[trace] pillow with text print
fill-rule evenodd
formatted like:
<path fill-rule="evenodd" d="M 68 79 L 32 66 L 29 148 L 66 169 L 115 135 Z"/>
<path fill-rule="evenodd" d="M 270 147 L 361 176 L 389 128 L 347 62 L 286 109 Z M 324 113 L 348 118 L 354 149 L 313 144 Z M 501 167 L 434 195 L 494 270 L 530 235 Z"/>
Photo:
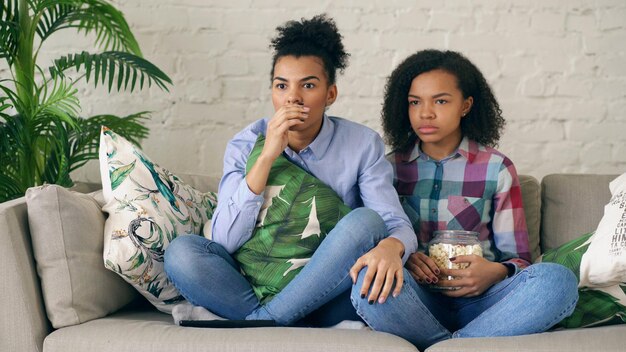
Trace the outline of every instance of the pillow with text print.
<path fill-rule="evenodd" d="M 100 137 L 99 159 L 105 204 L 102 209 L 109 215 L 105 223 L 103 260 L 106 267 L 119 275 L 132 285 L 160 311 L 171 313 L 172 307 L 184 300 L 166 275 L 163 265 L 163 255 L 166 248 L 173 239 L 180 235 L 195 234 L 202 234 L 204 224 L 210 221 L 217 201 L 215 192 L 201 192 L 184 183 L 180 178 L 158 165 L 149 158 L 136 146 L 107 128 L 103 126 Z"/>

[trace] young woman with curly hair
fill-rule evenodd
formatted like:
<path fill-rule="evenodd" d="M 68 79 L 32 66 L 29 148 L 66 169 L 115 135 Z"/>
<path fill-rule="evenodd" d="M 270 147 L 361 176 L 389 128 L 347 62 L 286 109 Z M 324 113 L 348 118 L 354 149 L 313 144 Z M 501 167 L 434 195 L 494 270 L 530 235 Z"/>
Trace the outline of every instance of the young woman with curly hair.
<path fill-rule="evenodd" d="M 519 180 L 513 163 L 504 155 L 492 147 L 498 142 L 504 121 L 497 101 L 479 69 L 460 53 L 451 51 L 423 50 L 407 58 L 392 72 L 386 86 L 382 116 L 385 137 L 394 150 L 388 157 L 394 168 L 394 184 L 418 237 L 418 251 L 411 255 L 405 267 L 403 292 L 383 305 L 372 305 L 360 299 L 361 291 L 353 288 L 353 299 L 357 311 L 372 328 L 401 336 L 422 349 L 442 340 L 464 337 L 520 335 L 545 331 L 571 313 L 577 301 L 577 281 L 572 272 L 560 265 L 547 263 L 531 265 L 528 238 Z M 442 269 L 426 254 L 428 244 L 436 230 L 464 230 L 477 232 L 484 255 L 461 255 L 448 259 L 455 264 L 462 264 L 463 269 Z"/>
<path fill-rule="evenodd" d="M 333 20 L 321 15 L 308 20 L 291 21 L 278 28 L 278 36 L 272 40 L 273 55 L 271 96 L 275 111 L 273 117 L 257 120 L 240 132 L 228 143 L 224 159 L 224 175 L 219 185 L 218 204 L 212 220 L 212 241 L 199 236 L 179 236 L 171 243 L 165 252 L 165 269 L 171 280 L 189 302 L 228 319 L 271 320 L 280 325 L 291 325 L 315 312 L 320 325 L 332 325 L 344 320 L 360 320 L 350 301 L 350 287 L 354 284 L 349 271 L 356 273 L 365 267 L 367 277 L 361 285 L 364 292 L 370 291 L 369 300 L 383 300 L 390 295 L 399 293 L 401 284 L 391 293 L 394 278 L 402 283 L 403 265 L 417 246 L 415 235 L 392 185 L 392 167 L 385 158 L 383 140 L 375 131 L 353 122 L 326 114 L 326 109 L 337 100 L 336 70 L 343 71 L 348 58 Z M 274 290 L 271 296 L 259 297 L 259 293 L 241 272 L 236 252 L 254 237 L 264 203 L 271 202 L 272 191 L 267 187 L 272 167 L 279 157 L 286 158 L 331 188 L 352 211 L 343 217 L 326 236 L 311 257 L 293 261 L 306 266 L 283 288 Z M 247 170 L 251 151 L 259 150 L 260 135 L 264 137 L 264 144 L 252 166 Z"/>

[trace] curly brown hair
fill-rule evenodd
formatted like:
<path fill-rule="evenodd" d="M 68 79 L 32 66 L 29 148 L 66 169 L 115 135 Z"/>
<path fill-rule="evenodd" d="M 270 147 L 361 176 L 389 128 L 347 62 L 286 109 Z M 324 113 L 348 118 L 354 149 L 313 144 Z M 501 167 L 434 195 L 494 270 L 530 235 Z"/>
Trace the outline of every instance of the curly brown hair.
<path fill-rule="evenodd" d="M 461 121 L 461 130 L 463 135 L 481 144 L 492 147 L 496 147 L 505 124 L 500 107 L 489 85 L 480 70 L 470 61 L 460 53 L 453 51 L 443 51 L 430 49 L 420 51 L 406 58 L 392 73 L 388 79 L 385 87 L 383 108 L 381 116 L 386 141 L 394 151 L 404 151 L 413 146 L 419 137 L 411 127 L 408 110 L 408 95 L 413 79 L 423 73 L 438 69 L 448 72 L 457 78 L 457 84 L 462 93 L 464 98 L 473 97 L 473 104 L 471 110 Z"/>
<path fill-rule="evenodd" d="M 309 19 L 301 19 L 301 21 L 289 21 L 276 29 L 278 33 L 276 37 L 272 39 L 270 46 L 274 51 L 272 65 L 271 78 L 273 78 L 274 72 L 274 68 L 278 59 L 284 56 L 294 56 L 297 58 L 304 56 L 314 56 L 320 58 L 323 62 L 329 85 L 335 84 L 337 69 L 341 72 L 347 67 L 349 54 L 344 49 L 341 36 L 333 19 L 326 16 L 326 14 L 321 14 Z"/>

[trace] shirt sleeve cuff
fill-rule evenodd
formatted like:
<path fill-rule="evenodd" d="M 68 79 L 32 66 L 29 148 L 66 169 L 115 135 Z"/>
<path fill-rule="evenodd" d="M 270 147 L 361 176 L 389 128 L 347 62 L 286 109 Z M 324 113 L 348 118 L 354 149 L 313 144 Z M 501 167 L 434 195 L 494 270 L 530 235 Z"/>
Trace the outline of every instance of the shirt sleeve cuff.
<path fill-rule="evenodd" d="M 518 266 L 511 262 L 504 262 L 500 264 L 502 264 L 508 269 L 507 278 L 509 278 L 515 275 L 518 271 Z"/>
<path fill-rule="evenodd" d="M 390 237 L 398 239 L 404 246 L 404 252 L 402 258 L 402 264 L 404 265 L 407 261 L 409 256 L 417 250 L 417 240 L 415 236 L 411 230 L 410 233 L 400 232 L 394 233 L 389 236 Z"/>
<path fill-rule="evenodd" d="M 232 201 L 237 208 L 241 211 L 247 211 L 258 212 L 264 201 L 263 193 L 258 195 L 251 191 L 244 177 L 237 189 L 231 198 Z"/>

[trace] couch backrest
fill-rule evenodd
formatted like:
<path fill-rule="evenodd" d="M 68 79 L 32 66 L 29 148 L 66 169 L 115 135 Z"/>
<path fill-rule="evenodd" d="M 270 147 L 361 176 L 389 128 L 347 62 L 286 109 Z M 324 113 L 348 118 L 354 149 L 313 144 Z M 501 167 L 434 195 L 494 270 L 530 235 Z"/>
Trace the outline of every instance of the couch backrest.
<path fill-rule="evenodd" d="M 195 189 L 202 192 L 206 192 L 210 191 L 217 192 L 220 179 L 220 176 L 179 173 L 175 173 L 181 180 Z M 83 193 L 88 193 L 102 189 L 101 183 L 97 182 L 85 182 L 77 181 L 71 190 Z"/>
<path fill-rule="evenodd" d="M 541 210 L 541 195 L 539 182 L 534 177 L 527 175 L 519 175 L 520 184 L 522 193 L 522 197 L 529 236 L 529 248 L 533 262 L 540 254 L 540 232 Z"/>
<path fill-rule="evenodd" d="M 543 177 L 541 184 L 542 199 L 541 216 L 541 251 L 554 248 L 568 241 L 595 230 L 604 213 L 604 207 L 610 199 L 609 183 L 619 175 L 566 174 L 565 174 L 554 174 Z"/>

